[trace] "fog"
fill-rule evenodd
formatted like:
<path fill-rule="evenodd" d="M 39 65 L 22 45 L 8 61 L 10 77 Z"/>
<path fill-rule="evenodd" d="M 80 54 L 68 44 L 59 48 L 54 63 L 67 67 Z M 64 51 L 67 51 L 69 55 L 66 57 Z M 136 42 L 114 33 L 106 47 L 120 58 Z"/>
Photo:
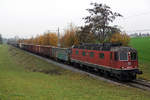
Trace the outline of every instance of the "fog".
<path fill-rule="evenodd" d="M 78 26 L 84 25 L 84 21 L 82 18 L 88 15 L 88 12 L 84 9 L 91 8 L 90 4 L 91 2 L 95 2 L 104 3 L 111 7 L 113 11 L 121 13 L 124 17 L 123 18 L 119 18 L 111 25 L 119 25 L 123 31 L 125 31 L 129 34 L 133 33 L 134 32 L 141 32 L 139 31 L 145 32 L 150 31 L 150 19 L 149 21 L 150 15 L 150 1 L 148 0 L 0 0 L 0 33 L 1 33 L 3 37 L 8 38 L 16 36 L 23 38 L 34 36 L 41 34 L 48 30 L 55 31 L 59 27 L 62 32 L 64 28 L 66 28 L 68 24 L 72 22 L 73 23 Z"/>

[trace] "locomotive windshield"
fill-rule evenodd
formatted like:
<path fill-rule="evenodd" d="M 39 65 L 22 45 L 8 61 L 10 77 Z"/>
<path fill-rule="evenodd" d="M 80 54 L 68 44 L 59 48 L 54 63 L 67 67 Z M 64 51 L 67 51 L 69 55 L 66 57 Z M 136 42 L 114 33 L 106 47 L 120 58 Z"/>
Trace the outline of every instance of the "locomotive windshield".
<path fill-rule="evenodd" d="M 128 53 L 126 52 L 120 52 L 120 60 L 123 60 L 124 61 L 128 60 Z"/>
<path fill-rule="evenodd" d="M 136 60 L 137 58 L 137 54 L 135 52 L 131 52 L 131 60 Z"/>

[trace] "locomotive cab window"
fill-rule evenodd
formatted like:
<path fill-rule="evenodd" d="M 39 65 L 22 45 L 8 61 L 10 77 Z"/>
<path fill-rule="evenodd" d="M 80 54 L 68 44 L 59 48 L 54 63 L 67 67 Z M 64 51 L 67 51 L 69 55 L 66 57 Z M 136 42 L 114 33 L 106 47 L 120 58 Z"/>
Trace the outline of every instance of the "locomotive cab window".
<path fill-rule="evenodd" d="M 128 59 L 128 53 L 126 52 L 120 52 L 120 60 L 125 61 L 129 60 Z"/>
<path fill-rule="evenodd" d="M 131 60 L 136 60 L 137 58 L 137 54 L 135 52 L 131 52 Z"/>
<path fill-rule="evenodd" d="M 104 53 L 99 53 L 99 58 L 104 59 Z"/>
<path fill-rule="evenodd" d="M 94 57 L 94 52 L 90 52 L 90 57 Z"/>

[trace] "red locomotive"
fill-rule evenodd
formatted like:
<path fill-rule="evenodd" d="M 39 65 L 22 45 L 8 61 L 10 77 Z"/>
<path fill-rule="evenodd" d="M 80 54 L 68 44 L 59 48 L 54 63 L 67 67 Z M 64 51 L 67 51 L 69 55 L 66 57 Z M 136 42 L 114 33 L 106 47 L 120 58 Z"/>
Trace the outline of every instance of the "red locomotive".
<path fill-rule="evenodd" d="M 34 45 L 24 44 L 20 44 L 19 47 L 25 50 L 44 56 L 57 60 L 62 60 L 60 61 L 66 62 L 77 65 L 85 69 L 89 70 L 96 71 L 100 74 L 101 74 L 117 78 L 119 80 L 125 81 L 132 80 L 136 79 L 136 75 L 138 74 L 142 74 L 142 71 L 139 71 L 138 66 L 138 60 L 137 51 L 133 48 L 129 47 L 125 47 L 123 46 L 119 43 L 116 44 L 112 43 L 104 43 L 102 44 L 83 44 L 78 46 L 74 46 L 71 48 L 62 48 L 50 46 Z"/>
<path fill-rule="evenodd" d="M 132 80 L 136 79 L 136 74 L 142 74 L 142 73 L 138 68 L 138 59 L 137 52 L 134 48 L 128 47 L 124 47 L 119 44 L 106 43 L 102 44 L 86 44 L 78 46 L 76 46 L 72 48 L 71 61 L 73 63 L 77 63 L 81 65 L 91 66 L 89 67 L 91 68 L 98 71 L 100 74 L 104 74 L 110 76 L 112 76 L 120 80 Z"/>

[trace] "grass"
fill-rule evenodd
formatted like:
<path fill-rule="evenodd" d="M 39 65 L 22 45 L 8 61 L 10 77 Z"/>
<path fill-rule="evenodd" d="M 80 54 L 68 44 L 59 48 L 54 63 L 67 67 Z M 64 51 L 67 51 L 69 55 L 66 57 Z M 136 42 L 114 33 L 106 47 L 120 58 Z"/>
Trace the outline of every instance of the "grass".
<path fill-rule="evenodd" d="M 5 45 L 1 46 L 0 47 L 0 100 L 149 100 L 150 96 L 150 92 L 137 89 L 133 88 L 119 86 L 102 81 L 95 79 L 92 78 L 87 75 L 77 73 L 62 69 L 57 66 L 51 64 L 32 56 L 25 52 L 16 48 Z"/>
<path fill-rule="evenodd" d="M 137 49 L 139 58 L 138 57 L 139 61 L 139 65 L 141 66 L 139 66 L 142 71 L 143 71 L 143 75 L 140 75 L 139 78 L 141 78 L 145 79 L 150 80 L 150 37 L 145 37 L 141 38 L 142 37 L 138 38 L 132 38 L 130 44 L 131 46 Z"/>

